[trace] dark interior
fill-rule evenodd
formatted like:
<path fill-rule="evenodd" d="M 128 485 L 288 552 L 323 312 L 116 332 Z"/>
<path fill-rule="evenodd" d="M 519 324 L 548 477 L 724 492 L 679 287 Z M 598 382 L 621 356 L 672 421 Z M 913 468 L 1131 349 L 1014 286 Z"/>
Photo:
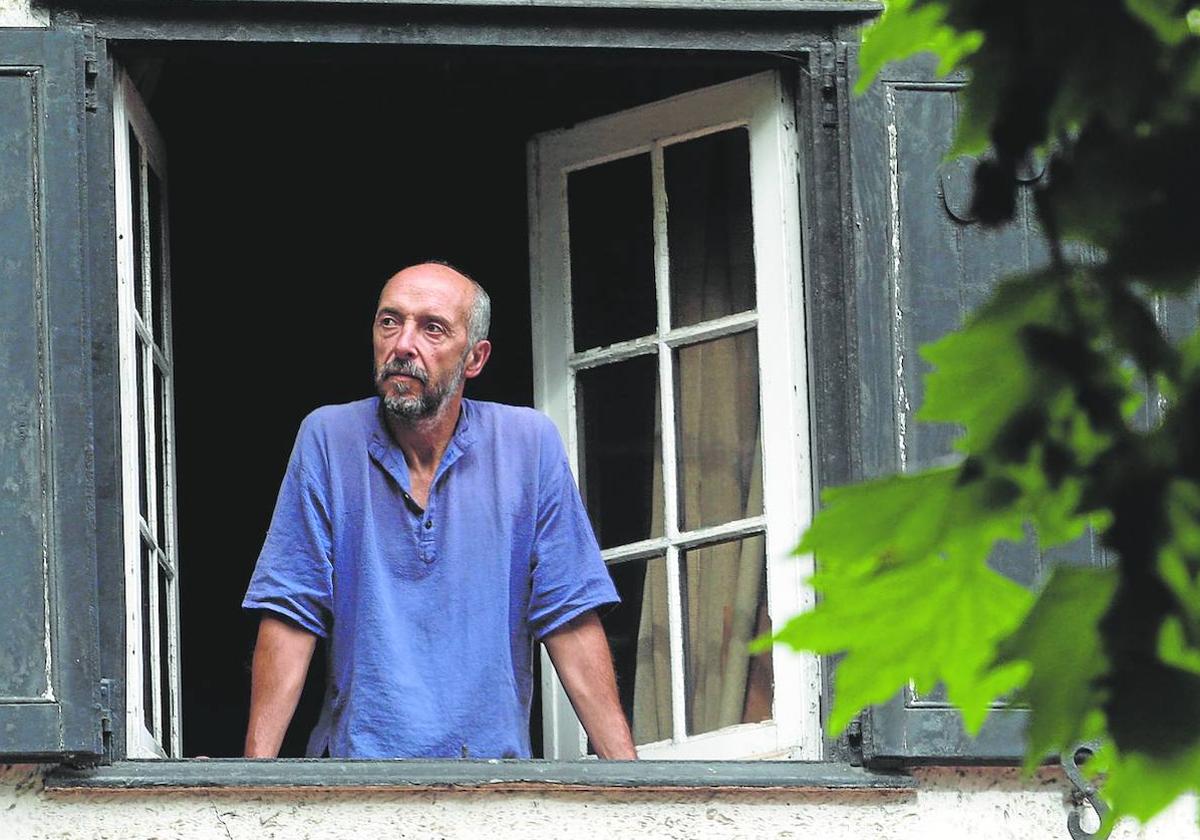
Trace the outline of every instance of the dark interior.
<path fill-rule="evenodd" d="M 250 658 L 257 617 L 241 612 L 240 600 L 263 539 L 298 423 L 318 405 L 355 400 L 372 392 L 369 324 L 380 285 L 401 266 L 432 257 L 450 261 L 475 277 L 492 293 L 494 354 L 483 376 L 469 383 L 468 396 L 520 404 L 533 402 L 525 145 L 529 135 L 763 69 L 763 61 L 721 55 L 411 48 L 194 47 L 157 54 L 132 53 L 125 58 L 164 136 L 169 162 L 181 569 L 184 755 L 240 756 L 248 706 Z M 322 667 L 315 667 L 282 754 L 301 756 L 320 701 Z M 532 724 L 535 755 L 540 751 L 541 733 L 536 707 Z"/>

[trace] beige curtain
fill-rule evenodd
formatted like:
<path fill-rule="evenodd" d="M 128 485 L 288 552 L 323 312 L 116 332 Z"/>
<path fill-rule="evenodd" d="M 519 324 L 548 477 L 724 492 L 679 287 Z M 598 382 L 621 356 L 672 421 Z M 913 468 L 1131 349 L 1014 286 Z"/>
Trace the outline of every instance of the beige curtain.
<path fill-rule="evenodd" d="M 681 349 L 676 356 L 676 391 L 678 424 L 680 528 L 689 530 L 761 514 L 763 507 L 756 333 L 752 331 Z M 747 643 L 769 626 L 764 599 L 765 542 L 760 536 L 691 550 L 681 555 L 684 615 L 688 733 L 702 733 L 737 723 L 769 719 L 771 711 L 772 678 L 769 656 L 749 657 Z M 679 323 L 696 323 L 740 310 L 746 295 L 745 283 L 754 284 L 752 259 L 738 262 L 738 254 L 749 254 L 750 230 L 729 217 L 729 197 L 710 193 L 705 201 L 691 203 L 704 218 L 679 227 L 687 237 L 678 242 L 679 229 L 672 228 L 672 305 Z M 633 723 L 635 741 L 645 744 L 671 736 L 671 685 L 665 560 L 649 562 L 644 583 L 636 669 Z M 656 462 L 654 511 L 662 511 L 661 448 Z M 651 534 L 663 533 L 662 513 L 655 513 Z M 656 432 L 662 422 L 656 409 Z M 720 192 L 720 183 L 707 188 Z"/>
<path fill-rule="evenodd" d="M 764 603 L 759 604 L 764 585 L 765 545 L 762 535 L 687 551 L 681 558 L 687 679 L 688 732 L 697 733 L 770 717 L 772 676 L 769 656 L 749 657 L 746 644 L 769 626 Z M 680 424 L 680 501 L 685 525 L 690 528 L 755 515 L 762 512 L 762 453 L 756 412 L 752 422 L 746 422 L 745 405 L 758 406 L 757 390 L 746 399 L 706 399 L 715 384 L 758 379 L 745 374 L 746 359 L 737 359 L 736 346 L 728 340 L 699 347 L 680 371 L 679 412 L 692 418 Z M 645 743 L 670 738 L 672 728 L 666 566 L 662 559 L 649 563 L 644 584 L 638 643 L 633 724 L 636 742 Z M 752 443 L 751 469 L 745 472 L 729 454 L 743 439 L 749 426 Z M 662 493 L 661 467 L 656 467 L 656 493 Z M 662 532 L 661 514 L 656 514 L 652 533 Z M 663 509 L 656 498 L 655 510 Z"/>

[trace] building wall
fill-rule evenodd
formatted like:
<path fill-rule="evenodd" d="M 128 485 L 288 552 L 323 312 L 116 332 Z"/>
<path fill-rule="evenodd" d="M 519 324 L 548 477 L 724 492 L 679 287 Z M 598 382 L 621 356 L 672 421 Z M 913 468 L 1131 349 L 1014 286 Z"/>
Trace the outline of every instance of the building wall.
<path fill-rule="evenodd" d="M 43 10 L 33 8 L 31 0 L 0 0 L 0 27 L 43 27 L 48 25 L 48 14 Z"/>
<path fill-rule="evenodd" d="M 7 840 L 149 840 L 155 838 L 239 840 L 313 837 L 354 840 L 373 837 L 490 838 L 676 838 L 793 837 L 808 840 L 963 840 L 1070 840 L 1066 825 L 1068 787 L 1057 772 L 1046 771 L 1026 782 L 1016 771 L 1000 769 L 935 769 L 919 771 L 920 788 L 906 793 L 753 791 L 675 792 L 521 790 L 517 792 L 420 791 L 360 792 L 205 791 L 68 793 L 43 790 L 41 768 L 19 766 L 0 769 L 0 834 Z M 1152 840 L 1200 840 L 1194 801 L 1182 801 L 1147 827 L 1123 826 L 1113 837 Z"/>
<path fill-rule="evenodd" d="M 1007 769 L 930 769 L 918 771 L 919 789 L 905 793 L 756 791 L 664 792 L 619 790 L 423 791 L 356 792 L 264 791 L 124 791 L 72 793 L 43 789 L 44 767 L 0 765 L 0 836 L 6 840 L 150 840 L 154 838 L 238 840 L 313 837 L 354 840 L 371 837 L 507 838 L 601 837 L 606 838 L 675 838 L 794 837 L 809 840 L 961 840 L 1068 840 L 1069 786 L 1056 771 L 1044 771 L 1028 781 Z M 1122 840 L 1200 840 L 1195 800 L 1183 800 L 1148 826 L 1123 825 L 1113 836 Z M 0 0 L 0 27 L 44 27 L 49 15 L 29 0 Z"/>

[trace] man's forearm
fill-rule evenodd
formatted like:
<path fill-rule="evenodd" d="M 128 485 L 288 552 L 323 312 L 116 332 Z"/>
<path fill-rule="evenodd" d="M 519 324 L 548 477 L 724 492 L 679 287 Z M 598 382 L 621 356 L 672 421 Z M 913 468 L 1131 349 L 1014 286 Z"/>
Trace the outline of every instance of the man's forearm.
<path fill-rule="evenodd" d="M 286 621 L 264 614 L 260 624 L 253 659 L 250 710 L 244 753 L 247 758 L 276 758 L 300 696 L 316 642 L 316 636 Z"/>
<path fill-rule="evenodd" d="M 594 611 L 586 613 L 544 638 L 544 643 L 575 710 L 600 758 L 615 759 L 637 759 L 628 723 L 620 706 L 610 650 L 601 624 Z"/>

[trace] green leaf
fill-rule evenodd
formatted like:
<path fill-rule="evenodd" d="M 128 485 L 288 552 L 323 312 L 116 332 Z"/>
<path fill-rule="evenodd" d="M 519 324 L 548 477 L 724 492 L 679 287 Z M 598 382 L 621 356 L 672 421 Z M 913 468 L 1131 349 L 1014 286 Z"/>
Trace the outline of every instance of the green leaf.
<path fill-rule="evenodd" d="M 865 706 L 888 699 L 911 679 L 924 692 L 943 682 L 950 701 L 961 707 L 968 730 L 977 732 L 988 712 L 989 704 L 1022 682 L 1023 666 L 992 667 L 997 642 L 1018 625 L 1032 599 L 1028 591 L 987 567 L 986 559 L 994 540 L 1023 540 L 1022 518 L 1002 489 L 965 467 L 935 469 L 913 476 L 898 476 L 826 492 L 826 508 L 820 512 L 797 551 L 816 553 L 820 571 L 810 580 L 821 599 L 815 610 L 792 619 L 774 638 L 795 648 L 823 653 L 846 653 L 836 673 L 836 703 L 827 722 L 830 731 L 839 731 Z"/>
<path fill-rule="evenodd" d="M 1023 540 L 1021 515 L 1000 504 L 991 486 L 981 481 L 965 481 L 962 466 L 931 469 L 920 474 L 893 476 L 861 484 L 829 489 L 823 496 L 824 506 L 797 549 L 797 553 L 818 553 L 824 570 L 837 569 L 840 577 L 847 578 L 870 573 L 882 566 L 922 559 L 928 555 L 947 550 L 979 552 L 998 539 Z"/>
<path fill-rule="evenodd" d="M 1030 669 L 1020 697 L 1031 705 L 1026 764 L 1030 771 L 1048 754 L 1060 751 L 1085 738 L 1084 726 L 1089 717 L 1100 710 L 1103 694 L 1097 683 L 1108 667 L 1098 623 L 1108 608 L 1117 585 L 1116 575 L 1110 570 L 1072 567 L 1057 567 L 1018 630 L 1001 644 L 997 664 L 1025 663 Z"/>
<path fill-rule="evenodd" d="M 1159 575 L 1171 590 L 1192 622 L 1200 625 L 1200 532 L 1200 486 L 1193 482 L 1176 480 L 1169 485 L 1166 495 L 1167 515 L 1171 530 L 1171 538 L 1159 551 L 1157 567 Z"/>
<path fill-rule="evenodd" d="M 792 619 L 775 638 L 797 649 L 826 653 L 845 652 L 835 675 L 835 704 L 826 724 L 831 733 L 839 732 L 866 706 L 888 700 L 911 679 L 923 693 L 943 682 L 950 701 L 962 707 L 967 731 L 978 731 L 993 700 L 1015 687 L 1022 677 L 1021 668 L 988 669 L 997 642 L 1019 622 L 1031 598 L 1023 588 L 988 568 L 982 558 L 931 556 L 865 577 L 854 586 L 825 586 L 830 576 L 818 575 L 812 583 L 825 597 L 815 610 Z"/>
<path fill-rule="evenodd" d="M 1130 14 L 1148 26 L 1162 42 L 1173 46 L 1178 44 L 1189 35 L 1189 20 L 1187 14 L 1180 8 L 1182 4 L 1174 0 L 1125 0 L 1125 5 Z"/>
<path fill-rule="evenodd" d="M 1158 656 L 1165 664 L 1200 675 L 1200 650 L 1188 644 L 1182 622 L 1178 616 L 1168 616 L 1161 625 L 1158 643 Z"/>
<path fill-rule="evenodd" d="M 1102 768 L 1106 774 L 1102 790 L 1104 798 L 1112 809 L 1101 830 L 1109 829 L 1120 817 L 1131 816 L 1142 821 L 1148 820 L 1185 792 L 1200 790 L 1200 745 L 1170 760 L 1162 760 L 1140 753 L 1119 754 L 1114 746 L 1108 745 L 1096 756 L 1098 769 Z"/>
<path fill-rule="evenodd" d="M 1040 274 L 1030 278 L 1020 278 L 1006 282 L 987 305 L 976 314 L 966 326 L 923 348 L 920 354 L 936 368 L 927 378 L 925 401 L 916 417 L 923 421 L 960 423 L 966 427 L 966 433 L 959 442 L 959 449 L 967 451 L 982 451 L 991 443 L 1007 420 L 1034 396 L 1039 377 L 1027 358 L 1022 336 L 1030 326 L 1051 326 L 1060 320 L 1059 291 Z"/>
<path fill-rule="evenodd" d="M 860 75 L 855 88 L 856 94 L 864 92 L 886 64 L 923 52 L 933 52 L 939 56 L 938 73 L 943 76 L 952 71 L 967 57 L 979 49 L 983 41 L 982 33 L 975 31 L 961 33 L 944 23 L 947 10 L 946 3 L 930 0 L 890 0 L 882 16 L 865 30 L 859 56 Z"/>

